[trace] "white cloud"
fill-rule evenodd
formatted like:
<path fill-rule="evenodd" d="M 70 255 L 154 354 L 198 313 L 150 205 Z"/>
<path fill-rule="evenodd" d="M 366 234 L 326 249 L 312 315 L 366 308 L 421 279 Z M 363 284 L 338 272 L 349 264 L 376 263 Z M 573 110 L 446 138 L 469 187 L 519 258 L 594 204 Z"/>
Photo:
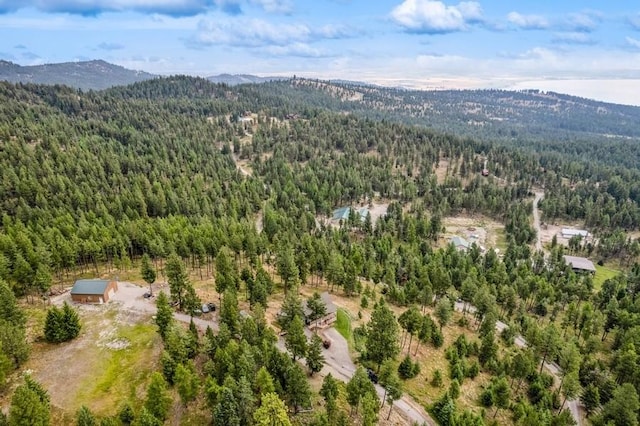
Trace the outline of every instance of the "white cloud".
<path fill-rule="evenodd" d="M 630 37 L 627 36 L 625 40 L 630 47 L 640 50 L 640 40 Z"/>
<path fill-rule="evenodd" d="M 266 12 L 273 13 L 288 13 L 292 12 L 293 8 L 293 2 L 290 0 L 250 0 L 250 3 L 262 7 Z"/>
<path fill-rule="evenodd" d="M 44 12 L 64 13 L 86 15 L 96 15 L 107 12 L 135 11 L 145 13 L 157 13 L 175 16 L 192 16 L 205 12 L 213 6 L 218 6 L 224 9 L 228 6 L 228 0 L 108 0 L 22 0 L 18 1 L 12 0 L 0 0 L 0 12 L 10 12 L 31 7 Z"/>
<path fill-rule="evenodd" d="M 545 29 L 549 27 L 549 22 L 545 17 L 537 15 L 524 15 L 517 12 L 512 12 L 507 15 L 507 20 L 511 23 L 522 29 L 531 30 Z"/>
<path fill-rule="evenodd" d="M 298 42 L 284 46 L 269 46 L 265 48 L 265 53 L 275 56 L 295 56 L 311 58 L 327 57 L 330 54 L 323 50 L 315 48 L 305 43 L 298 43 Z"/>
<path fill-rule="evenodd" d="M 596 44 L 596 42 L 588 33 L 580 32 L 563 32 L 561 33 L 556 33 L 553 38 L 553 41 L 557 43 L 571 44 L 590 45 Z"/>
<path fill-rule="evenodd" d="M 432 34 L 462 31 L 468 28 L 468 24 L 481 21 L 482 19 L 482 10 L 479 3 L 472 1 L 462 2 L 455 6 L 447 6 L 442 1 L 426 0 L 406 0 L 391 11 L 391 18 L 399 25 L 407 31 Z"/>
<path fill-rule="evenodd" d="M 308 43 L 326 39 L 339 39 L 351 37 L 355 32 L 346 27 L 331 25 L 327 25 L 316 28 L 312 28 L 304 24 L 276 24 L 260 19 L 251 19 L 239 18 L 222 21 L 218 20 L 204 20 L 200 21 L 196 35 L 188 42 L 193 45 L 215 45 L 220 44 L 225 45 L 251 47 L 268 46 L 287 46 L 291 49 L 298 43 Z M 302 50 L 302 45 L 298 45 L 298 50 Z"/>
<path fill-rule="evenodd" d="M 567 24 L 569 28 L 573 31 L 582 32 L 591 32 L 597 29 L 598 26 L 602 20 L 602 16 L 599 12 L 591 11 L 578 13 L 570 14 L 567 20 Z"/>

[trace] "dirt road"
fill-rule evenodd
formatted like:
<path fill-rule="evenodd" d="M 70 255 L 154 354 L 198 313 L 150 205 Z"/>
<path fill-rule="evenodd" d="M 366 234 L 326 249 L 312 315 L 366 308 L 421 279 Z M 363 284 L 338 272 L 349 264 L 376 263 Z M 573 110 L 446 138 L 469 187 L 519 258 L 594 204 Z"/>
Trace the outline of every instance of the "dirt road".
<path fill-rule="evenodd" d="M 541 239 L 541 227 L 540 216 L 538 208 L 539 201 L 544 197 L 544 192 L 535 192 L 535 197 L 533 203 L 533 210 L 534 228 L 536 232 L 536 250 L 539 251 L 543 250 Z"/>

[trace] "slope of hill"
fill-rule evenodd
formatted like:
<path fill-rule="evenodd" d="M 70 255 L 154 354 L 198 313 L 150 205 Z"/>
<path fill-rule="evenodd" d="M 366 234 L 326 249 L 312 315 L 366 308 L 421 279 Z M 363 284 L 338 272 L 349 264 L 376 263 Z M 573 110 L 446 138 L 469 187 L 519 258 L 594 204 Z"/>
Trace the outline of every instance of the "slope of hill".
<path fill-rule="evenodd" d="M 12 62 L 0 61 L 0 80 L 16 83 L 61 84 L 85 90 L 100 90 L 119 85 L 124 85 L 155 78 L 157 76 L 145 72 L 132 70 L 100 60 L 49 64 L 33 66 L 21 66 Z"/>
<path fill-rule="evenodd" d="M 430 91 L 410 90 L 353 84 L 346 82 L 339 83 L 300 79 L 292 80 L 292 86 L 299 88 L 313 88 L 350 103 L 344 109 L 359 110 L 370 116 L 387 116 L 453 133 L 513 140 L 544 139 L 552 134 L 554 140 L 581 136 L 640 138 L 640 108 L 596 101 L 558 93 L 537 91 L 473 90 L 446 90 Z"/>

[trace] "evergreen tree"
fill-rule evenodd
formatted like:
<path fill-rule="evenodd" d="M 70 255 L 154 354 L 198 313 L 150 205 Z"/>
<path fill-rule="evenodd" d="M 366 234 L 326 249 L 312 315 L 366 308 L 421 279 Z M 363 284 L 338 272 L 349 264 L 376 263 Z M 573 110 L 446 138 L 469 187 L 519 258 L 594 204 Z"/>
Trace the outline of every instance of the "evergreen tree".
<path fill-rule="evenodd" d="M 154 372 L 151 376 L 151 380 L 148 388 L 144 406 L 154 417 L 161 421 L 164 421 L 168 415 L 171 402 L 171 399 L 168 393 L 166 381 L 160 373 Z"/>
<path fill-rule="evenodd" d="M 306 407 L 310 406 L 311 400 L 311 392 L 309 384 L 301 367 L 296 362 L 287 369 L 285 377 L 285 391 L 288 403 L 293 408 L 295 413 L 299 412 L 300 407 Z"/>
<path fill-rule="evenodd" d="M 81 328 L 79 316 L 76 310 L 65 302 L 62 308 L 52 307 L 48 310 L 45 322 L 44 332 L 46 341 L 53 343 L 58 343 L 72 340 L 78 336 Z"/>
<path fill-rule="evenodd" d="M 185 366 L 184 364 L 180 364 L 176 367 L 174 377 L 174 382 L 180 397 L 184 405 L 186 405 L 197 397 L 199 386 L 199 379 L 192 362 L 191 361 Z"/>
<path fill-rule="evenodd" d="M 9 412 L 9 426 L 48 426 L 50 423 L 50 401 L 47 392 L 36 382 L 29 376 L 25 376 L 25 382 L 17 387 L 13 395 Z"/>
<path fill-rule="evenodd" d="M 143 406 L 140 411 L 131 424 L 133 426 L 162 426 L 164 422 L 155 417 L 147 408 Z"/>
<path fill-rule="evenodd" d="M 383 302 L 379 302 L 375 307 L 371 316 L 371 320 L 367 325 L 367 336 L 366 343 L 367 357 L 376 363 L 379 367 L 386 359 L 395 357 L 399 353 L 398 336 L 398 324 L 392 311 Z"/>
<path fill-rule="evenodd" d="M 272 377 L 263 365 L 258 371 L 256 375 L 255 384 L 255 393 L 260 396 L 269 393 L 275 392 L 275 389 Z"/>
<path fill-rule="evenodd" d="M 302 319 L 296 315 L 291 322 L 287 330 L 287 333 L 284 338 L 285 340 L 285 346 L 292 356 L 293 361 L 300 357 L 304 357 L 307 352 L 307 339 L 304 330 L 304 325 Z"/>
<path fill-rule="evenodd" d="M 310 310 L 310 314 L 308 317 L 309 321 L 313 322 L 327 314 L 326 313 L 326 306 L 319 293 L 315 291 L 312 296 L 306 301 L 308 309 Z"/>
<path fill-rule="evenodd" d="M 362 409 L 361 415 L 362 417 L 362 426 L 376 426 L 378 419 L 378 413 L 380 406 L 378 402 L 377 396 L 373 394 L 368 393 L 363 396 L 361 401 Z"/>
<path fill-rule="evenodd" d="M 240 426 L 240 418 L 238 412 L 238 406 L 232 390 L 227 387 L 223 387 L 220 392 L 220 395 L 217 403 L 213 411 L 214 424 L 218 425 L 233 426 Z"/>
<path fill-rule="evenodd" d="M 65 302 L 62 309 L 63 326 L 65 341 L 72 340 L 78 336 L 80 332 L 81 328 L 80 319 L 77 311 Z"/>
<path fill-rule="evenodd" d="M 314 334 L 311 339 L 307 352 L 306 356 L 306 360 L 307 366 L 311 373 L 311 377 L 315 373 L 321 371 L 324 365 L 325 360 L 322 351 L 322 338 L 315 334 Z"/>
<path fill-rule="evenodd" d="M 157 311 L 155 321 L 158 327 L 158 332 L 164 341 L 170 328 L 173 321 L 173 311 L 169 303 L 169 300 L 164 292 L 161 291 L 158 296 L 156 300 Z"/>
<path fill-rule="evenodd" d="M 149 255 L 145 253 L 142 258 L 141 267 L 141 275 L 143 279 L 149 286 L 149 292 L 151 295 L 153 294 L 152 285 L 155 281 L 157 277 L 156 276 L 156 272 L 151 262 Z"/>
<path fill-rule="evenodd" d="M 82 405 L 80 409 L 76 412 L 76 426 L 97 426 L 97 422 L 95 417 L 88 407 Z"/>
<path fill-rule="evenodd" d="M 240 320 L 238 303 L 236 289 L 233 287 L 225 289 L 222 302 L 220 312 L 220 321 L 228 327 L 229 332 L 233 335 L 237 334 L 239 331 L 239 320 Z"/>
<path fill-rule="evenodd" d="M 376 395 L 375 388 L 363 367 L 358 367 L 355 373 L 347 384 L 347 400 L 352 409 L 357 411 L 357 407 L 364 396 L 369 393 Z"/>
<path fill-rule="evenodd" d="M 276 393 L 270 392 L 262 395 L 260 407 L 255 411 L 253 416 L 256 426 L 291 426 L 291 422 L 288 417 L 286 407 L 283 401 L 278 396 Z"/>
<path fill-rule="evenodd" d="M 170 296 L 172 301 L 177 303 L 177 307 L 179 311 L 183 311 L 185 300 L 185 294 L 187 290 L 187 287 L 191 286 L 185 268 L 184 264 L 177 254 L 173 253 L 167 260 L 165 266 L 167 279 L 170 290 Z"/>

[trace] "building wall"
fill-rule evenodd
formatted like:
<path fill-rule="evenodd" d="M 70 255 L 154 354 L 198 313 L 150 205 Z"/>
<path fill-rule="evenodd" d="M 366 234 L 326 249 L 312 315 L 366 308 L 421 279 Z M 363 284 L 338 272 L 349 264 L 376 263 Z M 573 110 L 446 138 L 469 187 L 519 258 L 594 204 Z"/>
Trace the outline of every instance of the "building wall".
<path fill-rule="evenodd" d="M 117 282 L 115 281 L 110 281 L 107 285 L 103 294 L 72 294 L 72 301 L 80 303 L 95 303 L 99 304 L 102 303 L 106 303 L 109 301 L 111 292 L 115 293 L 118 289 Z"/>

